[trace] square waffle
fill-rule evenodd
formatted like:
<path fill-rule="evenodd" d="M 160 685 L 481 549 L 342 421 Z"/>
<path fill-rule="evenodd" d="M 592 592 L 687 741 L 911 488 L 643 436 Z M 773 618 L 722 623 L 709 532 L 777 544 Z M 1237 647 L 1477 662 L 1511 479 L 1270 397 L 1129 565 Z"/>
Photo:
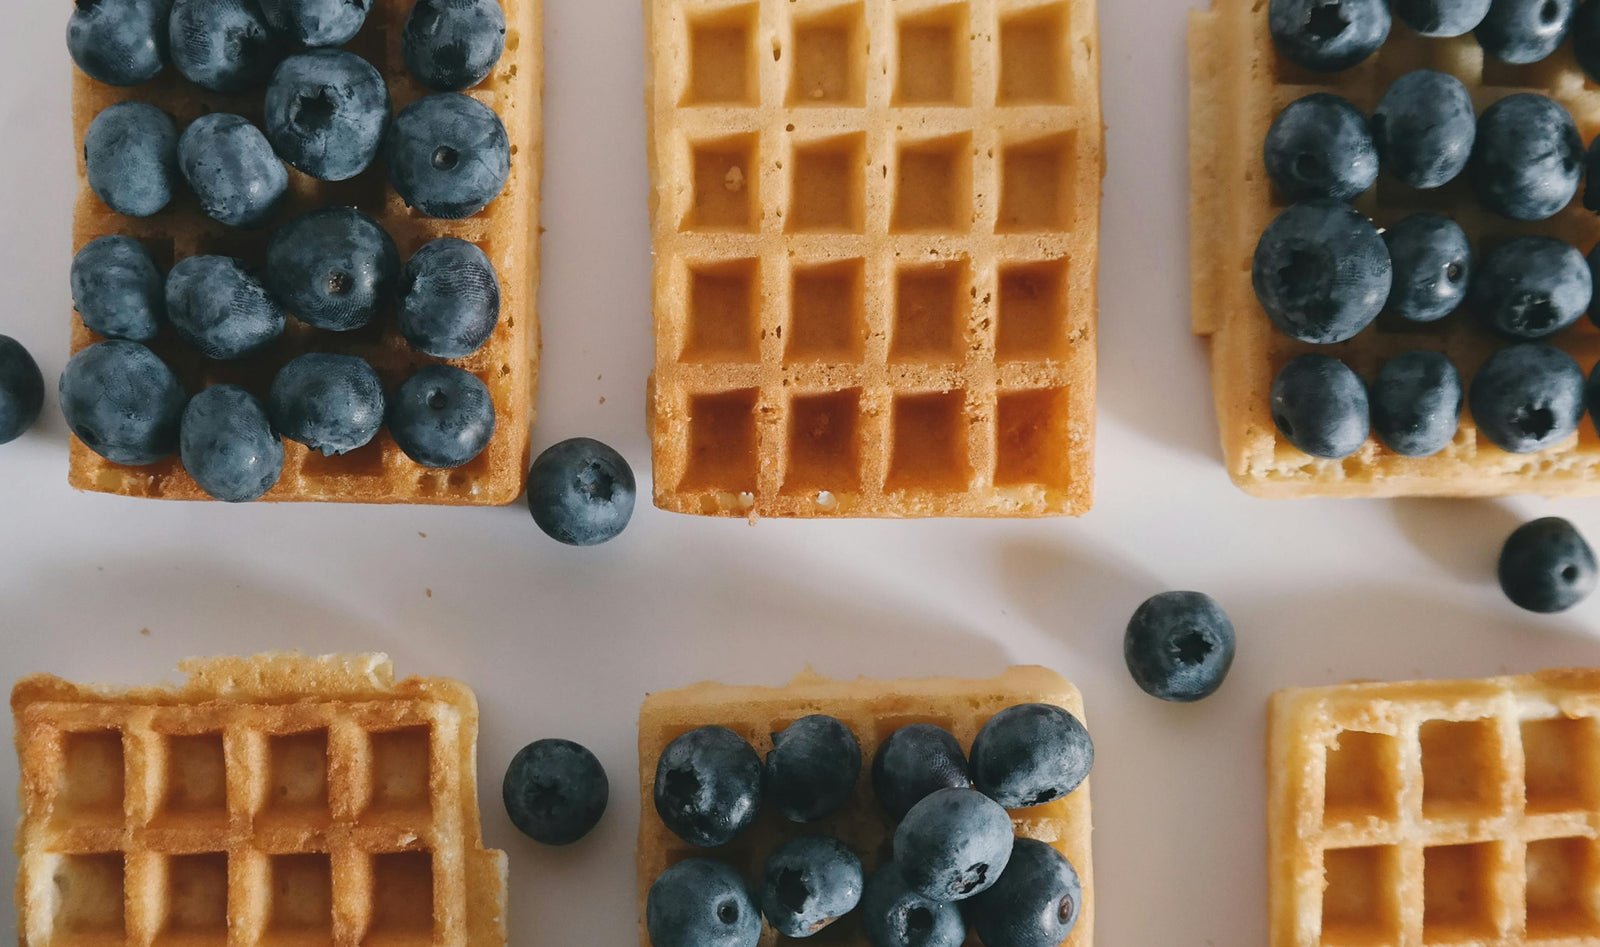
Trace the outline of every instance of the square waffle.
<path fill-rule="evenodd" d="M 1283 691 L 1271 701 L 1268 754 L 1270 935 L 1271 947 L 1316 947 L 1320 945 L 1600 945 L 1600 840 L 1595 836 L 1600 810 L 1600 671 L 1558 671 L 1474 681 L 1351 685 Z"/>
<path fill-rule="evenodd" d="M 151 83 L 127 89 L 102 85 L 74 68 L 72 97 L 79 180 L 73 227 L 74 252 L 97 237 L 121 233 L 145 242 L 164 271 L 176 261 L 200 254 L 234 255 L 253 267 L 264 265 L 266 244 L 276 227 L 308 210 L 335 205 L 356 206 L 386 228 L 405 260 L 431 239 L 450 235 L 476 243 L 493 261 L 501 285 L 502 315 L 493 337 L 476 354 L 453 362 L 487 384 L 497 413 L 495 434 L 485 451 L 466 466 L 451 470 L 426 469 L 407 458 L 385 428 L 366 448 L 329 458 L 287 439 L 283 478 L 264 500 L 505 505 L 519 496 L 528 467 L 529 429 L 537 377 L 538 324 L 535 300 L 539 278 L 538 223 L 542 161 L 542 0 L 501 0 L 507 19 L 506 52 L 489 78 L 467 93 L 495 110 L 505 124 L 512 147 L 511 173 L 503 193 L 483 212 L 461 221 L 434 220 L 409 209 L 388 184 L 381 157 L 367 171 L 347 182 L 322 182 L 289 168 L 290 186 L 282 210 L 260 230 L 232 229 L 205 216 L 193 195 L 182 189 L 167 210 L 146 219 L 127 217 L 112 212 L 88 189 L 82 145 L 89 123 L 103 108 L 123 100 L 147 101 L 170 113 L 181 128 L 197 117 L 213 111 L 235 112 L 261 124 L 265 92 L 225 97 L 186 82 L 171 65 Z M 291 318 L 282 339 L 265 351 L 238 362 L 209 361 L 167 329 L 152 347 L 173 368 L 191 395 L 216 382 L 240 384 L 262 398 L 281 365 L 311 350 L 357 355 L 371 362 L 390 392 L 416 369 L 436 361 L 412 349 L 385 311 L 371 325 L 347 334 L 315 330 Z M 148 498 L 199 500 L 207 498 L 174 457 L 148 467 L 126 467 L 109 462 L 72 438 L 69 483 L 80 490 Z M 401 55 L 402 29 L 413 0 L 374 0 L 365 26 L 346 48 L 371 62 L 387 80 L 395 114 L 430 91 L 412 80 Z M 77 351 L 98 340 L 74 314 L 71 350 Z"/>
<path fill-rule="evenodd" d="M 385 656 L 268 656 L 186 661 L 186 685 L 125 690 L 75 685 L 47 675 L 24 678 L 13 691 L 22 819 L 17 838 L 19 943 L 24 947 L 200 947 L 249 944 L 495 947 L 506 944 L 505 853 L 483 849 L 475 788 L 477 708 L 473 693 L 455 680 L 414 678 L 397 682 Z"/>
<path fill-rule="evenodd" d="M 1091 503 L 1094 417 L 1097 238 L 1103 157 L 1096 10 L 1093 0 L 646 0 L 656 359 L 650 394 L 657 506 L 675 512 L 741 516 L 1030 516 L 1085 512 Z"/>
<path fill-rule="evenodd" d="M 727 861 L 758 884 L 768 856 L 784 843 L 800 835 L 820 833 L 837 837 L 859 856 L 868 876 L 891 855 L 894 824 L 883 812 L 872 792 L 870 766 L 879 744 L 898 728 L 914 723 L 932 723 L 948 729 L 967 750 L 982 725 L 998 711 L 1021 703 L 1044 702 L 1062 706 L 1083 721 L 1083 702 L 1077 689 L 1054 672 L 1038 667 L 1014 667 L 992 680 L 931 679 L 888 681 L 832 681 L 806 671 L 784 687 L 739 687 L 709 683 L 650 695 L 641 708 L 639 741 L 641 817 L 637 855 L 641 947 L 651 947 L 643 917 L 649 888 L 663 870 L 684 859 L 701 856 Z M 772 748 L 771 735 L 804 715 L 831 714 L 851 728 L 861 745 L 864 767 L 851 799 L 840 812 L 807 826 L 790 823 L 768 809 L 730 846 L 701 850 L 681 840 L 666 827 L 653 807 L 655 767 L 661 751 L 677 736 L 701 726 L 721 724 L 749 740 L 763 759 Z M 1062 947 L 1088 947 L 1092 944 L 1094 895 L 1090 845 L 1091 815 L 1088 781 L 1063 800 L 1012 813 L 1016 834 L 1047 842 L 1064 853 L 1077 871 L 1084 887 L 1080 921 Z M 852 947 L 870 947 L 854 911 L 817 935 L 817 942 Z M 761 945 L 771 947 L 780 941 L 776 933 L 764 925 Z M 974 935 L 967 945 L 979 945 Z"/>
<path fill-rule="evenodd" d="M 1355 454 L 1342 460 L 1316 459 L 1301 452 L 1278 433 L 1270 416 L 1269 393 L 1274 376 L 1289 359 L 1313 350 L 1339 358 L 1371 384 L 1384 361 L 1411 349 L 1437 350 L 1451 357 L 1466 384 L 1488 356 L 1509 344 L 1481 326 L 1465 308 L 1438 323 L 1414 324 L 1387 314 L 1346 344 L 1316 347 L 1291 340 L 1272 327 L 1252 289 L 1251 266 L 1256 244 L 1269 223 L 1287 206 L 1266 177 L 1261 154 L 1267 130 L 1285 105 L 1311 92 L 1334 92 L 1370 114 L 1392 80 L 1424 67 L 1450 73 L 1466 84 L 1479 111 L 1510 94 L 1531 90 L 1549 96 L 1571 111 L 1586 142 L 1600 132 L 1600 89 L 1585 79 L 1568 42 L 1544 62 L 1520 67 L 1485 56 L 1474 38 L 1424 39 L 1397 21 L 1387 43 L 1364 63 L 1342 73 L 1314 74 L 1279 55 L 1269 33 L 1265 3 L 1255 0 L 1213 0 L 1212 9 L 1190 14 L 1191 271 L 1193 331 L 1211 338 L 1214 390 L 1228 472 L 1244 490 L 1263 497 L 1479 496 L 1530 493 L 1553 495 L 1600 494 L 1600 440 L 1586 419 L 1577 436 L 1539 453 L 1514 456 L 1480 436 L 1467 411 L 1454 442 L 1432 458 L 1401 458 L 1372 438 Z M 1384 228 L 1413 213 L 1432 212 L 1455 218 L 1467 233 L 1478 257 L 1496 244 L 1527 233 L 1559 237 L 1586 252 L 1600 239 L 1600 219 L 1576 202 L 1551 220 L 1525 224 L 1503 219 L 1482 208 L 1465 176 L 1436 191 L 1414 191 L 1386 174 L 1353 205 Z M 1587 373 L 1600 358 L 1600 331 L 1586 319 L 1546 341 L 1570 353 Z"/>

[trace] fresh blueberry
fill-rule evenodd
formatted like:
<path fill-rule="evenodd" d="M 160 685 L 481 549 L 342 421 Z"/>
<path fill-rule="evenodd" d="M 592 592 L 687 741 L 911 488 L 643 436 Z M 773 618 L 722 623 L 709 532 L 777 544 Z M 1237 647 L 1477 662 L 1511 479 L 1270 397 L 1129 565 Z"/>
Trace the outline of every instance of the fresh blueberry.
<path fill-rule="evenodd" d="M 989 719 L 974 738 L 970 758 L 973 786 L 1008 809 L 1028 808 L 1061 799 L 1077 789 L 1088 775 L 1094 759 L 1094 746 L 1088 733 L 1079 720 L 1060 706 L 1042 703 L 1029 703 L 1006 708 Z"/>
<path fill-rule="evenodd" d="M 1305 354 L 1289 360 L 1276 376 L 1270 392 L 1271 413 L 1276 427 L 1291 444 L 1310 456 L 1331 459 L 1347 457 L 1361 448 L 1370 434 L 1370 414 L 1368 394 L 1360 378 L 1341 361 L 1321 354 Z"/>
<path fill-rule="evenodd" d="M 1571 28 L 1576 0 L 1493 0 L 1485 18 L 1475 31 L 1476 37 L 1487 55 L 1512 64 L 1528 64 L 1544 60 L 1562 44 Z"/>
<path fill-rule="evenodd" d="M 1510 453 L 1523 454 L 1544 450 L 1575 434 L 1584 413 L 1584 374 L 1575 361 L 1561 350 L 1539 343 L 1523 343 L 1500 350 L 1488 359 L 1470 383 L 1468 399 L 1473 418 L 1484 437 L 1496 446 Z"/>
<path fill-rule="evenodd" d="M 834 717 L 819 714 L 803 717 L 772 736 L 773 748 L 767 755 L 764 766 L 763 797 L 784 818 L 797 823 L 814 822 L 835 812 L 847 801 L 859 775 L 862 761 L 859 743 L 850 728 Z"/>
<path fill-rule="evenodd" d="M 142 84 L 160 73 L 168 60 L 168 24 L 169 8 L 167 0 L 75 0 L 67 31 L 67 45 L 72 59 L 86 75 L 108 85 L 127 87 Z"/>
<path fill-rule="evenodd" d="M 283 435 L 327 456 L 344 454 L 369 444 L 381 427 L 385 416 L 386 400 L 380 378 L 366 361 L 356 356 L 309 352 L 288 362 L 274 378 L 268 396 L 273 423 Z"/>
<path fill-rule="evenodd" d="M 734 868 L 721 862 L 703 858 L 693 858 L 678 863 L 664 871 L 653 883 L 647 896 L 646 925 L 651 947 L 757 947 L 762 933 L 761 917 L 753 903 L 744 880 Z"/>
<path fill-rule="evenodd" d="M 342 50 L 319 49 L 286 58 L 276 69 L 266 91 L 264 124 L 269 141 L 280 157 L 298 170 L 323 181 L 344 181 L 365 171 L 377 156 L 390 115 L 390 95 L 381 74 L 363 58 Z"/>
<path fill-rule="evenodd" d="M 1009 815 L 998 803 L 976 790 L 953 788 L 935 791 L 912 807 L 893 834 L 893 859 L 909 888 L 922 896 L 944 902 L 962 901 L 982 892 L 998 880 L 1010 857 L 1014 835 Z"/>
<path fill-rule="evenodd" d="M 16 340 L 0 334 L 0 444 L 8 443 L 18 438 L 35 423 L 42 409 L 44 394 L 44 386 L 42 374 L 31 354 Z"/>
<path fill-rule="evenodd" d="M 505 45 L 506 19 L 498 0 L 417 0 L 408 16 L 402 36 L 402 53 L 408 69 L 414 78 L 425 86 L 439 91 L 459 92 L 477 85 L 487 77 L 501 57 Z"/>
<path fill-rule="evenodd" d="M 133 466 L 151 465 L 178 451 L 181 419 L 187 396 L 172 370 L 143 344 L 114 340 L 93 344 L 71 357 L 59 381 L 59 397 L 69 428 L 89 449 L 115 463 Z"/>
<path fill-rule="evenodd" d="M 236 94 L 258 88 L 267 81 L 282 52 L 278 37 L 273 33 L 255 0 L 172 0 L 169 37 L 172 61 L 186 79 L 208 90 L 224 94 Z"/>
<path fill-rule="evenodd" d="M 356 36 L 365 22 L 371 7 L 371 0 L 260 0 L 261 11 L 269 26 L 294 44 L 306 47 L 328 47 L 341 46 Z"/>
<path fill-rule="evenodd" d="M 1390 253 L 1393 271 L 1392 286 L 1386 309 L 1408 320 L 1416 322 L 1433 322 L 1449 316 L 1464 302 L 1472 277 L 1472 249 L 1465 232 L 1453 219 L 1431 214 L 1417 214 L 1406 218 L 1384 232 L 1383 236 Z"/>
<path fill-rule="evenodd" d="M 771 927 L 784 937 L 805 938 L 814 935 L 854 909 L 861 899 L 864 881 L 862 867 L 857 856 L 835 838 L 812 835 L 793 839 L 776 850 L 766 861 L 761 897 L 761 908 Z"/>
<path fill-rule="evenodd" d="M 1385 364 L 1370 391 L 1372 430 L 1393 452 L 1406 457 L 1427 457 L 1436 454 L 1452 442 L 1458 430 L 1464 394 L 1460 375 L 1450 359 L 1440 352 L 1414 350 L 1399 355 Z"/>
<path fill-rule="evenodd" d="M 596 826 L 605 811 L 609 796 L 609 783 L 603 767 L 591 751 L 576 742 L 559 739 L 543 739 L 525 746 L 512 759 L 503 781 L 503 799 L 509 818 L 518 829 L 535 840 L 548 845 L 568 845 L 584 837 Z"/>
<path fill-rule="evenodd" d="M 1504 593 L 1517 606 L 1536 613 L 1551 614 L 1568 610 L 1592 594 L 1597 584 L 1597 564 L 1593 550 L 1573 524 L 1563 518 L 1547 517 L 1521 525 L 1506 540 L 1498 562 L 1498 579 Z"/>
<path fill-rule="evenodd" d="M 405 109 L 395 118 L 385 147 L 390 182 L 407 205 L 428 216 L 443 219 L 462 219 L 478 213 L 498 196 L 506 184 L 510 168 L 510 145 L 504 125 L 494 111 L 476 100 L 457 93 L 441 93 L 424 97 Z"/>
<path fill-rule="evenodd" d="M 459 238 L 445 237 L 428 242 L 409 259 L 400 276 L 398 319 L 400 331 L 417 350 L 437 358 L 463 358 L 476 352 L 492 335 L 498 323 L 501 306 L 500 285 L 492 262 L 480 247 Z"/>
<path fill-rule="evenodd" d="M 180 336 L 209 358 L 221 360 L 240 359 L 258 352 L 275 341 L 285 329 L 285 314 L 263 284 L 236 259 L 218 256 L 196 256 L 180 261 L 168 275 L 166 286 L 166 306 L 169 320 Z"/>
<path fill-rule="evenodd" d="M 900 727 L 878 746 L 873 760 L 872 775 L 874 794 L 891 818 L 898 821 L 919 801 L 942 788 L 969 788 L 968 763 L 957 739 L 946 730 L 933 724 L 918 723 Z"/>
<path fill-rule="evenodd" d="M 282 440 L 273 430 L 263 406 L 257 398 L 245 390 L 234 385 L 216 385 L 206 389 L 190 400 L 181 417 L 180 454 L 185 470 L 206 493 L 217 500 L 238 503 L 256 500 L 269 491 L 281 477 L 285 456 Z"/>
<path fill-rule="evenodd" d="M 862 924 L 872 947 L 961 947 L 967 936 L 966 925 L 958 905 L 929 899 L 911 890 L 893 861 L 888 861 L 867 880 L 859 906 Z"/>
<path fill-rule="evenodd" d="M 1380 313 L 1392 288 L 1392 269 L 1388 250 L 1380 234 L 1367 218 L 1342 202 L 1318 201 L 1293 205 L 1270 224 L 1257 245 L 1251 274 L 1257 298 L 1274 325 L 1291 338 L 1310 343 L 1344 342 L 1364 330 Z"/>
<path fill-rule="evenodd" d="M 74 306 L 87 328 L 104 337 L 144 342 L 152 339 L 159 333 L 165 310 L 163 277 L 145 246 L 128 236 L 110 235 L 98 238 L 85 245 L 76 255 L 71 266 L 70 283 Z"/>
<path fill-rule="evenodd" d="M 1589 308 L 1593 293 L 1593 281 L 1586 259 L 1576 248 L 1558 239 L 1541 236 L 1525 236 L 1508 241 L 1485 254 L 1474 274 L 1467 304 L 1485 325 L 1511 339 L 1534 340 L 1545 338 L 1576 322 Z"/>
<path fill-rule="evenodd" d="M 1392 0 L 1393 13 L 1409 27 L 1424 36 L 1437 37 L 1458 37 L 1472 31 L 1483 21 L 1488 12 L 1492 0 Z"/>
<path fill-rule="evenodd" d="M 1236 647 L 1234 627 L 1225 612 L 1211 597 L 1199 592 L 1176 591 L 1157 594 L 1142 604 L 1129 621 L 1124 638 L 1124 659 L 1137 685 L 1150 695 L 1164 701 L 1186 703 L 1208 698 L 1221 687 L 1232 665 Z"/>
<path fill-rule="evenodd" d="M 1468 166 L 1477 132 L 1477 117 L 1472 97 L 1460 80 L 1443 72 L 1423 69 L 1404 74 L 1390 85 L 1375 111 L 1371 124 L 1375 145 L 1384 166 L 1406 185 L 1420 189 L 1438 188 L 1458 177 Z"/>
<path fill-rule="evenodd" d="M 253 227 L 262 223 L 276 211 L 287 191 L 288 177 L 286 169 L 261 131 L 242 116 L 225 113 L 213 113 L 201 117 L 187 127 L 178 143 L 179 161 L 184 177 L 198 198 L 203 211 L 213 219 L 232 227 Z"/>
<path fill-rule="evenodd" d="M 1263 152 L 1266 169 L 1279 193 L 1292 202 L 1324 198 L 1348 202 L 1370 188 L 1378 179 L 1379 159 L 1367 118 L 1347 100 L 1333 94 L 1315 93 L 1292 102 L 1275 119 L 1266 136 Z"/>
<path fill-rule="evenodd" d="M 664 824 L 678 836 L 693 845 L 710 848 L 729 843 L 754 821 L 761 804 L 762 761 L 747 741 L 725 727 L 705 726 L 688 732 L 673 740 L 658 758 L 654 781 L 654 805 Z"/>
<path fill-rule="evenodd" d="M 495 430 L 495 409 L 487 386 L 475 376 L 455 366 L 434 365 L 421 368 L 401 384 L 390 403 L 388 420 L 391 433 L 404 452 L 419 465 L 436 469 L 455 468 L 470 462 L 485 449 Z"/>
<path fill-rule="evenodd" d="M 558 541 L 571 546 L 593 546 L 607 542 L 621 534 L 631 518 L 636 498 L 636 485 L 633 472 L 624 458 L 609 446 L 589 438 L 572 438 L 546 449 L 534 462 L 528 476 L 528 504 L 534 520 L 545 533 Z"/>
<path fill-rule="evenodd" d="M 1574 14 L 1571 30 L 1575 56 L 1580 66 L 1592 81 L 1600 82 L 1600 0 L 1583 0 Z"/>
<path fill-rule="evenodd" d="M 974 926 L 984 947 L 1054 947 L 1064 942 L 1074 929 L 1081 912 L 1083 893 L 1079 876 L 1065 856 L 1048 844 L 1029 838 L 1017 838 L 1008 865 L 997 883 L 972 901 L 971 912 Z"/>
<path fill-rule="evenodd" d="M 348 207 L 330 207 L 308 213 L 283 226 L 273 237 L 267 251 L 267 281 L 272 292 L 293 315 L 314 328 L 346 332 L 369 324 L 379 308 L 393 298 L 400 266 L 398 249 L 383 227 L 360 210 Z"/>
<path fill-rule="evenodd" d="M 1268 13 L 1270 31 L 1279 50 L 1289 59 L 1307 69 L 1319 72 L 1336 72 L 1351 68 L 1367 58 L 1385 42 L 1392 24 L 1387 0 L 1271 0 Z"/>
<path fill-rule="evenodd" d="M 1477 194 L 1487 208 L 1513 220 L 1532 221 L 1547 219 L 1566 207 L 1578 191 L 1584 155 L 1583 143 L 1571 114 L 1557 102 L 1533 92 L 1510 95 L 1487 108 L 1480 118 L 1470 168 Z"/>
<path fill-rule="evenodd" d="M 148 217 L 164 209 L 171 201 L 178 182 L 178 135 L 175 124 L 165 112 L 147 103 L 127 101 L 114 104 L 99 113 L 91 123 L 84 140 L 87 180 L 94 193 L 114 212 L 134 217 Z"/>

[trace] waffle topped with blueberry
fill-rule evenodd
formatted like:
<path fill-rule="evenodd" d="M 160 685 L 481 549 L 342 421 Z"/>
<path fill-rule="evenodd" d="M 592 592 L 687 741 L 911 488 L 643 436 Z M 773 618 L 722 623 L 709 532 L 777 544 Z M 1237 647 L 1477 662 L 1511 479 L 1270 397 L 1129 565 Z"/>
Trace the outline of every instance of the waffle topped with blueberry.
<path fill-rule="evenodd" d="M 1600 358 L 1600 337 L 1589 315 L 1595 287 L 1590 251 L 1600 239 L 1600 174 L 1584 151 L 1600 130 L 1600 3 L 1569 0 L 1409 0 L 1392 4 L 1376 0 L 1215 0 L 1212 9 L 1193 14 L 1191 24 L 1192 307 L 1195 332 L 1211 337 L 1214 387 L 1228 472 L 1241 487 L 1262 497 L 1561 494 L 1600 494 L 1600 439 L 1586 414 L 1585 377 Z"/>

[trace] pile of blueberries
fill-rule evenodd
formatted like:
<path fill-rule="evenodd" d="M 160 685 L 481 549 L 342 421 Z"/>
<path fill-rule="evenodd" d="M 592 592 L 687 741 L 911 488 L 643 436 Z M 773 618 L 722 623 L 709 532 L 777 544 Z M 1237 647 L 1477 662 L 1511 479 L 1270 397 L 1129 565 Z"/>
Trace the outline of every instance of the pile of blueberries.
<path fill-rule="evenodd" d="M 1550 236 L 1521 236 L 1494 247 L 1475 260 L 1467 236 L 1453 219 L 1428 213 L 1410 216 L 1383 232 L 1348 203 L 1376 184 L 1380 166 L 1408 187 L 1434 190 L 1465 175 L 1485 209 L 1515 222 L 1545 221 L 1569 205 L 1577 194 L 1586 164 L 1582 139 L 1570 112 L 1547 96 L 1527 92 L 1508 96 L 1476 115 L 1469 91 L 1453 76 L 1424 68 L 1401 76 L 1390 85 L 1370 119 L 1341 96 L 1314 93 L 1288 105 L 1272 124 L 1264 146 L 1265 167 L 1277 191 L 1294 203 L 1269 226 L 1257 246 L 1252 271 L 1256 295 L 1275 327 L 1292 338 L 1310 344 L 1334 344 L 1354 338 L 1384 311 L 1415 323 L 1437 322 L 1464 306 L 1490 331 L 1513 342 L 1480 367 L 1466 395 L 1479 429 L 1490 442 L 1509 453 L 1527 453 L 1548 448 L 1575 433 L 1587 407 L 1600 399 L 1600 377 L 1588 380 L 1571 356 L 1541 341 L 1575 323 L 1591 306 L 1600 260 Z M 1301 67 L 1323 73 L 1349 69 L 1375 52 L 1390 35 L 1392 13 L 1421 35 L 1444 38 L 1474 32 L 1486 55 L 1511 64 L 1538 63 L 1571 38 L 1583 69 L 1600 80 L 1600 0 L 1439 0 L 1272 0 L 1267 16 L 1279 53 Z M 1370 390 L 1350 367 L 1326 354 L 1302 354 L 1282 367 L 1271 389 L 1272 418 L 1286 439 L 1313 457 L 1340 458 L 1353 454 L 1373 433 L 1395 453 L 1408 457 L 1431 457 L 1455 439 L 1464 397 L 1462 378 L 1448 356 L 1416 349 L 1386 362 Z M 1600 211 L 1600 145 L 1599 140 L 1586 157 L 1591 176 L 1585 206 Z"/>

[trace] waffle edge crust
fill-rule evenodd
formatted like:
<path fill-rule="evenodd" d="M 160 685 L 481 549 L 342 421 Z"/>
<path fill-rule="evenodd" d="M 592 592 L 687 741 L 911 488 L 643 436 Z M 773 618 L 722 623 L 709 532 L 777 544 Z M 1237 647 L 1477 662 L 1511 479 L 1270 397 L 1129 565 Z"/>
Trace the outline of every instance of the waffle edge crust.
<path fill-rule="evenodd" d="M 499 947 L 506 942 L 506 855 L 483 848 L 476 793 L 477 704 L 472 691 L 457 681 L 433 678 L 396 679 L 385 655 L 306 656 L 286 653 L 185 661 L 186 684 L 128 689 L 70 683 L 46 674 L 23 678 L 11 693 L 20 768 L 17 903 L 20 947 L 89 947 L 279 943 Z"/>
<path fill-rule="evenodd" d="M 890 857 L 894 826 L 876 802 L 871 789 L 870 766 L 879 744 L 898 728 L 913 723 L 933 723 L 951 730 L 966 750 L 984 723 L 998 711 L 1020 703 L 1041 702 L 1059 705 L 1084 721 L 1082 699 L 1076 688 L 1056 673 L 1041 667 L 1014 667 L 994 679 L 829 680 L 806 670 L 785 687 L 733 686 L 709 683 L 649 695 L 641 708 L 639 728 L 640 830 L 637 854 L 640 946 L 651 947 L 644 916 L 649 889 L 662 870 L 689 857 L 707 857 L 732 863 L 753 884 L 759 885 L 765 859 L 782 844 L 801 835 L 820 833 L 837 837 L 859 856 L 868 876 Z M 697 849 L 674 835 L 655 812 L 653 786 L 659 753 L 677 736 L 703 725 L 723 725 L 749 740 L 763 760 L 772 747 L 771 735 L 803 716 L 821 713 L 835 716 L 851 728 L 862 746 L 863 769 L 850 801 L 838 813 L 806 826 L 789 823 L 767 808 L 733 844 L 715 849 Z M 1090 839 L 1091 819 L 1089 780 L 1073 793 L 1052 804 L 1011 812 L 1016 834 L 1047 842 L 1062 852 L 1077 870 L 1083 886 L 1083 906 L 1077 926 L 1061 947 L 1091 947 L 1093 942 L 1094 892 Z M 853 911 L 818 935 L 831 945 L 871 947 Z M 764 924 L 761 947 L 787 942 Z M 968 947 L 980 947 L 975 935 L 970 936 Z"/>
<path fill-rule="evenodd" d="M 1250 267 L 1260 234 L 1286 205 L 1275 193 L 1262 165 L 1261 151 L 1268 128 L 1284 106 L 1306 94 L 1325 91 L 1344 96 L 1369 115 L 1391 80 L 1417 68 L 1430 68 L 1453 74 L 1467 85 L 1478 111 L 1507 95 L 1530 90 L 1549 96 L 1570 110 L 1586 143 L 1600 133 L 1600 89 L 1586 80 L 1567 42 L 1543 63 L 1512 67 L 1485 56 L 1473 37 L 1427 40 L 1397 22 L 1386 44 L 1364 63 L 1342 73 L 1315 75 L 1279 56 L 1270 37 L 1265 4 L 1253 0 L 1213 0 L 1212 9 L 1190 13 L 1191 301 L 1194 332 L 1211 338 L 1214 392 L 1227 472 L 1245 492 L 1268 498 L 1545 495 L 1600 495 L 1600 440 L 1587 417 L 1575 437 L 1541 452 L 1515 456 L 1482 438 L 1466 409 L 1457 436 L 1440 454 L 1420 459 L 1401 458 L 1373 438 L 1344 460 L 1322 460 L 1302 453 L 1278 433 L 1270 415 L 1269 391 L 1277 371 L 1293 357 L 1313 350 L 1341 359 L 1370 384 L 1386 360 L 1416 347 L 1450 355 L 1467 385 L 1482 362 L 1508 343 L 1495 337 L 1463 309 L 1439 323 L 1415 326 L 1387 314 L 1348 343 L 1316 347 L 1291 340 L 1274 329 L 1254 296 Z M 1558 237 L 1586 252 L 1600 240 L 1600 217 L 1585 211 L 1578 200 L 1550 220 L 1524 225 L 1497 217 L 1481 207 L 1465 176 L 1435 192 L 1412 191 L 1383 173 L 1378 184 L 1353 205 L 1384 227 L 1419 211 L 1452 216 L 1464 227 L 1479 258 L 1486 248 L 1515 235 L 1540 234 Z M 1600 332 L 1585 318 L 1545 342 L 1568 352 L 1587 374 L 1600 358 Z"/>
<path fill-rule="evenodd" d="M 1084 513 L 1092 502 L 1099 204 L 1104 164 L 1096 6 L 1093 0 L 754 0 L 645 0 L 656 361 L 648 395 L 658 508 L 681 513 L 755 517 L 1035 516 Z"/>
<path fill-rule="evenodd" d="M 506 51 L 488 79 L 466 93 L 494 109 L 504 122 L 512 147 L 511 173 L 503 193 L 483 212 L 461 221 L 436 220 L 410 210 L 388 184 L 382 158 L 350 182 L 322 182 L 289 168 L 289 190 L 282 209 L 259 230 L 235 230 L 209 219 L 185 188 L 162 213 L 143 219 L 114 214 L 90 191 L 85 174 L 83 143 L 89 123 L 106 107 L 120 101 L 148 101 L 172 115 L 180 128 L 206 112 L 234 112 L 261 124 L 264 89 L 237 96 L 218 95 L 185 81 L 171 65 L 149 83 L 125 89 L 100 84 L 72 66 L 73 119 L 79 178 L 73 225 L 73 251 L 103 235 L 124 234 L 144 242 L 165 271 L 176 261 L 199 254 L 235 255 L 253 267 L 264 264 L 266 242 L 278 227 L 302 213 L 326 206 L 349 205 L 367 212 L 391 234 L 404 260 L 433 238 L 453 236 L 478 244 L 493 262 L 501 285 L 502 317 L 491 339 L 473 356 L 448 362 L 475 375 L 489 387 L 495 410 L 496 431 L 483 453 L 461 468 L 434 471 L 409 460 L 384 427 L 372 443 L 347 455 L 327 457 L 285 438 L 286 462 L 281 480 L 262 500 L 449 505 L 511 504 L 521 492 L 529 464 L 529 435 L 538 370 L 539 205 L 542 168 L 542 0 L 500 0 L 507 18 Z M 314 330 L 291 317 L 282 339 L 264 352 L 238 362 L 211 362 L 178 339 L 169 326 L 151 346 L 174 369 L 190 396 L 215 383 L 238 383 L 263 399 L 280 366 L 311 350 L 363 356 L 377 370 L 389 395 L 414 370 L 437 361 L 410 348 L 387 308 L 365 329 L 342 333 Z M 152 499 L 208 500 L 175 456 L 146 467 L 122 466 L 101 458 L 73 436 L 70 441 L 69 483 L 78 490 Z M 402 30 L 413 0 L 373 0 L 365 26 L 345 48 L 365 58 L 386 78 L 395 114 L 430 91 L 411 78 L 401 55 Z M 70 348 L 74 353 L 99 340 L 74 313 Z"/>

